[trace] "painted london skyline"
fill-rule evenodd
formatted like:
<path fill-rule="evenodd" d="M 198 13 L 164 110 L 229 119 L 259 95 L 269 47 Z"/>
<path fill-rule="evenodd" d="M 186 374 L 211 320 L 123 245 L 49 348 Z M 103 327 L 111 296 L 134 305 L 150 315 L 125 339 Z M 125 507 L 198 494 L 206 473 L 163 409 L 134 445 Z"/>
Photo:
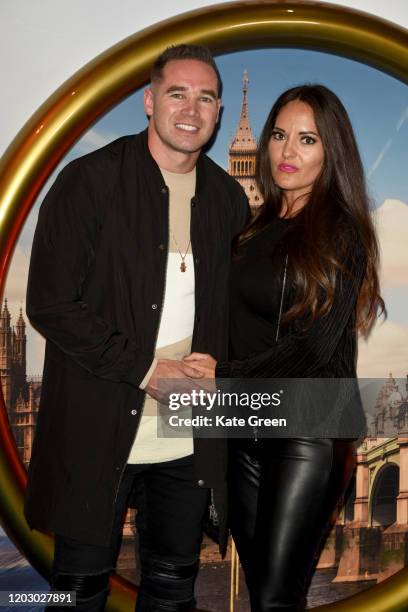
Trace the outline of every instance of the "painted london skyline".
<path fill-rule="evenodd" d="M 243 70 L 248 70 L 249 82 L 248 100 L 250 120 L 254 135 L 258 138 L 271 105 L 281 92 L 291 86 L 306 82 L 319 82 L 329 87 L 341 98 L 349 113 L 353 124 L 366 172 L 369 192 L 376 212 L 376 220 L 382 251 L 382 289 L 388 310 L 388 320 L 375 328 L 368 342 L 360 341 L 358 375 L 368 377 L 385 377 L 390 371 L 397 377 L 404 377 L 408 372 L 407 346 L 408 342 L 408 317 L 405 312 L 408 300 L 408 243 L 406 236 L 408 229 L 408 185 L 404 169 L 408 167 L 408 151 L 406 146 L 408 133 L 408 89 L 405 84 L 377 70 L 360 63 L 324 53 L 291 49 L 267 49 L 235 53 L 216 57 L 223 81 L 223 113 L 216 140 L 208 154 L 223 167 L 227 168 L 228 147 L 237 127 L 241 108 Z M 135 133 L 145 128 L 147 124 L 142 105 L 141 89 L 116 106 L 89 129 L 66 155 L 52 175 L 37 199 L 18 241 L 11 264 L 4 293 L 8 300 L 13 322 L 17 319 L 20 306 L 24 308 L 26 283 L 32 240 L 40 203 L 60 169 L 74 158 L 96 149 L 125 134 Z M 27 323 L 27 373 L 41 374 L 44 346 L 44 340 Z"/>

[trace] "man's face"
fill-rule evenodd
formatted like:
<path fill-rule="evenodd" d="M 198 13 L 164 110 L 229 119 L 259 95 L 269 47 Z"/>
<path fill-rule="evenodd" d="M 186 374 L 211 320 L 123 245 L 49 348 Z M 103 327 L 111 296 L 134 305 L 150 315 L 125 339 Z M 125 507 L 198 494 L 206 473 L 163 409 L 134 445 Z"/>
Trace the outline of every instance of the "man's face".
<path fill-rule="evenodd" d="M 160 148 L 164 153 L 178 152 L 186 154 L 197 153 L 209 140 L 214 130 L 218 118 L 221 101 L 218 99 L 216 74 L 210 66 L 198 60 L 170 60 L 163 69 L 162 79 L 152 84 L 151 88 L 145 91 L 144 106 L 146 114 L 150 117 L 149 128 L 149 135 L 154 138 L 155 146 Z"/>

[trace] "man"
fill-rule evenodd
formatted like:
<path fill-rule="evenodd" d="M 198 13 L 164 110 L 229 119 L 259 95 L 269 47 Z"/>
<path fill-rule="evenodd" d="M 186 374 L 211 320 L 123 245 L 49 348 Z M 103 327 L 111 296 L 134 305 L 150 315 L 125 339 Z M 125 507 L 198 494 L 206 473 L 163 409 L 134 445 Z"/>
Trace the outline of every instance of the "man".
<path fill-rule="evenodd" d="M 63 170 L 42 205 L 32 251 L 26 310 L 35 327 L 47 338 L 41 406 L 31 460 L 25 512 L 30 527 L 55 531 L 54 589 L 76 591 L 78 610 L 102 610 L 106 600 L 109 574 L 116 564 L 124 511 L 131 491 L 137 490 L 137 515 L 142 577 L 136 610 L 180 612 L 194 608 L 193 594 L 204 518 L 211 488 L 220 517 L 221 531 L 225 533 L 225 506 L 223 492 L 226 460 L 223 441 L 161 438 L 157 435 L 156 402 L 160 379 L 200 378 L 201 374 L 181 359 L 193 350 L 225 359 L 227 343 L 227 288 L 231 239 L 246 222 L 248 205 L 240 186 L 200 151 L 213 134 L 220 110 L 220 76 L 208 49 L 198 46 L 183 45 L 167 49 L 153 65 L 150 88 L 145 91 L 144 106 L 149 119 L 148 130 L 136 136 L 124 137 L 95 152 L 72 162 Z"/>

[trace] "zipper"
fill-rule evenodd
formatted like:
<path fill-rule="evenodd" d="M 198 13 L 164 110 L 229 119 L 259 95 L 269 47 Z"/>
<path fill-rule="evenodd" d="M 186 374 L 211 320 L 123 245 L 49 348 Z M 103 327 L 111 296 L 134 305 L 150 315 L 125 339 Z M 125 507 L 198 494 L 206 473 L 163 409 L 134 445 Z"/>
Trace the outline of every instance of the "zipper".
<path fill-rule="evenodd" d="M 212 487 L 210 490 L 210 496 L 209 515 L 209 519 L 214 526 L 218 526 L 219 524 L 219 519 L 215 504 L 214 497 L 214 490 Z"/>
<path fill-rule="evenodd" d="M 279 337 L 280 325 L 283 307 L 286 282 L 287 276 L 288 254 L 286 254 L 285 259 L 284 273 L 283 278 L 280 304 L 278 316 L 276 333 L 275 340 L 277 342 Z"/>
<path fill-rule="evenodd" d="M 286 252 L 285 259 L 284 270 L 283 277 L 280 303 L 278 315 L 277 326 L 276 330 L 275 341 L 277 342 L 279 338 L 280 326 L 281 319 L 283 307 L 285 290 L 286 286 L 287 277 L 288 255 Z M 256 426 L 253 429 L 254 438 L 254 442 L 258 442 L 257 432 L 258 430 Z"/>

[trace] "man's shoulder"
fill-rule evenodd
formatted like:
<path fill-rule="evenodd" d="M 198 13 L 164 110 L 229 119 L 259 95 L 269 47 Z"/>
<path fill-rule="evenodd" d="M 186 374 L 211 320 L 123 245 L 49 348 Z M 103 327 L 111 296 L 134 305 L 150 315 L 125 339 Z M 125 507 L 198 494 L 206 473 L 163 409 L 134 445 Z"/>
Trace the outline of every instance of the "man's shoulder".
<path fill-rule="evenodd" d="M 202 162 L 202 166 L 206 174 L 210 176 L 221 184 L 225 185 L 229 189 L 236 193 L 243 193 L 243 190 L 240 184 L 224 169 L 207 155 L 203 155 L 201 158 Z"/>
<path fill-rule="evenodd" d="M 88 167 L 97 166 L 104 163 L 108 164 L 120 159 L 125 154 L 135 148 L 136 143 L 139 135 L 127 135 L 118 138 L 97 149 L 75 159 L 71 163 L 72 165 L 77 166 Z"/>
<path fill-rule="evenodd" d="M 75 177 L 79 175 L 88 182 L 99 184 L 102 189 L 107 180 L 111 182 L 114 176 L 119 176 L 121 169 L 125 169 L 125 173 L 133 171 L 138 168 L 143 157 L 145 148 L 144 144 L 145 138 L 144 131 L 139 134 L 122 136 L 100 148 L 74 159 L 66 165 L 61 174 L 66 177 Z M 139 159 L 139 163 L 135 162 Z"/>
<path fill-rule="evenodd" d="M 227 212 L 231 219 L 235 219 L 232 231 L 232 236 L 239 232 L 248 220 L 249 216 L 249 206 L 247 197 L 243 188 L 234 177 L 230 175 L 221 167 L 205 154 L 201 158 L 201 167 L 203 176 L 199 178 L 199 183 L 207 194 L 209 200 L 216 200 L 217 210 L 223 210 Z"/>

